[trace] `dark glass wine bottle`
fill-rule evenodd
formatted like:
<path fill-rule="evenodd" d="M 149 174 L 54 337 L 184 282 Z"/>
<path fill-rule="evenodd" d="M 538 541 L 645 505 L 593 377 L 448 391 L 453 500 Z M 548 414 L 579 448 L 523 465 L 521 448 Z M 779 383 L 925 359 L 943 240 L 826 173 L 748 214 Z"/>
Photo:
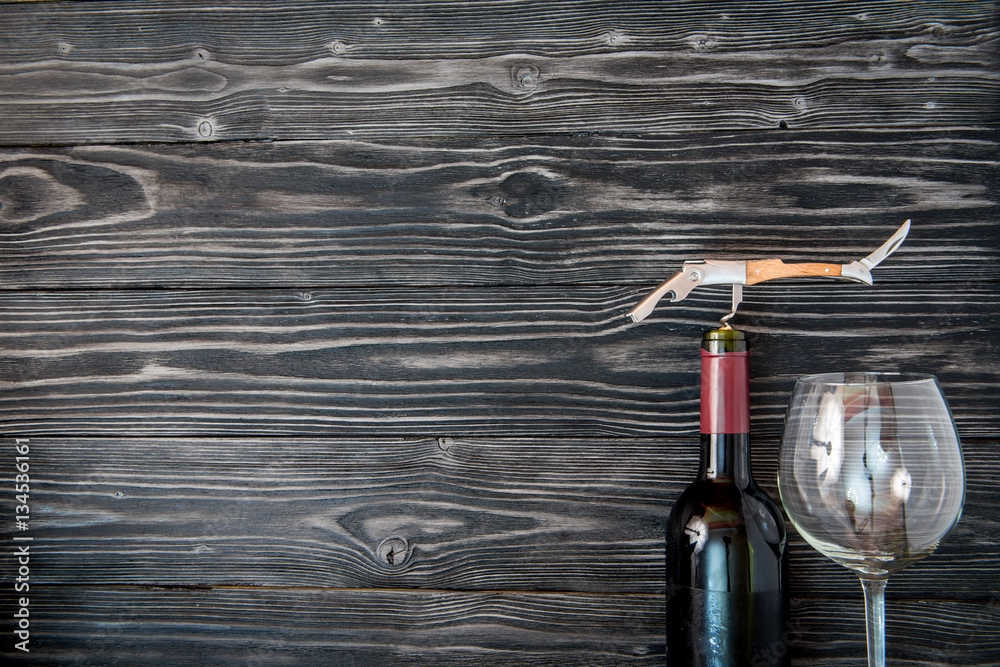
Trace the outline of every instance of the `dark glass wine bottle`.
<path fill-rule="evenodd" d="M 701 457 L 698 478 L 680 495 L 669 516 L 666 539 L 667 583 L 667 660 L 669 665 L 707 667 L 764 667 L 788 665 L 787 567 L 786 530 L 778 507 L 752 480 L 749 463 L 749 391 L 747 345 L 744 333 L 734 329 L 718 329 L 706 332 L 702 344 L 701 413 Z"/>

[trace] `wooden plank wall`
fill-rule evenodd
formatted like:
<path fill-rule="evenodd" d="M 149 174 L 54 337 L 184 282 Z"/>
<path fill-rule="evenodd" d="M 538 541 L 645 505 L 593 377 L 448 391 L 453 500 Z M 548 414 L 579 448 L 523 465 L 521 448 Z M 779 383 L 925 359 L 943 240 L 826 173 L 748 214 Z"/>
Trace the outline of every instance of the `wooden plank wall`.
<path fill-rule="evenodd" d="M 18 531 L 13 486 L 2 485 L 1 650 L 8 664 L 83 665 L 664 665 L 663 533 L 666 513 L 697 464 L 698 336 L 729 309 L 726 289 L 704 288 L 633 327 L 623 313 L 686 258 L 769 258 L 847 262 L 865 255 L 909 217 L 911 237 L 877 272 L 875 287 L 803 281 L 750 287 L 736 323 L 751 334 L 754 474 L 772 494 L 782 413 L 795 376 L 859 367 L 930 372 L 941 378 L 963 438 L 968 476 L 966 515 L 935 555 L 894 577 L 888 588 L 889 657 L 893 665 L 1000 665 L 998 371 L 1000 12 L 995 2 L 598 2 L 0 2 L 0 478 L 14 480 L 18 441 L 30 448 L 30 522 Z M 792 531 L 792 621 L 785 646 L 798 666 L 864 664 L 862 589 L 850 573 L 818 555 Z M 16 538 L 30 536 L 30 593 L 17 593 Z M 15 649 L 19 596 L 30 597 L 30 654 Z"/>

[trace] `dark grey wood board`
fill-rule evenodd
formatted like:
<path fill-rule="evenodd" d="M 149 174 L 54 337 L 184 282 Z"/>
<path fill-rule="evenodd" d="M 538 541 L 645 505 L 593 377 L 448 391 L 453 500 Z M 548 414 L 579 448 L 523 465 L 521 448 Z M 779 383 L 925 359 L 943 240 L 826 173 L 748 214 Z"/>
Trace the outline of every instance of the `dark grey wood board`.
<path fill-rule="evenodd" d="M 0 656 L 32 664 L 664 665 L 662 521 L 696 464 L 698 336 L 730 307 L 727 290 L 706 287 L 633 327 L 624 312 L 684 260 L 711 257 L 845 262 L 862 257 L 910 217 L 912 236 L 875 274 L 876 287 L 805 281 L 749 287 L 736 324 L 750 333 L 755 473 L 772 495 L 782 414 L 795 375 L 854 367 L 927 371 L 940 375 L 964 440 L 969 486 L 964 519 L 934 555 L 894 576 L 887 590 L 890 664 L 1000 665 L 1000 582 L 996 434 L 1000 82 L 1000 10 L 995 2 L 541 2 L 198 2 L 0 3 L 0 466 L 10 474 L 16 437 L 32 446 L 32 654 L 12 649 L 14 551 L 0 551 Z M 796 667 L 864 664 L 863 606 L 856 578 L 810 549 L 792 529 L 792 618 L 786 646 Z M 15 516 L 13 493 L 0 493 L 0 518 Z M 0 543 L 27 535 L 3 519 Z"/>
<path fill-rule="evenodd" d="M 280 665 L 325 664 L 358 666 L 401 664 L 457 666 L 490 665 L 664 665 L 662 638 L 663 597 L 542 593 L 470 593 L 443 591 L 297 589 L 293 591 L 247 588 L 188 590 L 109 586 L 104 588 L 47 587 L 35 595 L 40 640 L 31 656 L 11 655 L 8 664 L 195 665 Z M 891 664 L 924 667 L 931 665 L 997 665 L 998 605 L 937 601 L 889 601 L 887 632 Z M 797 663 L 853 667 L 864 652 L 864 613 L 860 595 L 836 600 L 795 599 L 785 645 L 775 647 L 773 654 L 759 656 L 759 665 L 775 664 L 770 657 L 788 649 L 801 657 Z"/>
<path fill-rule="evenodd" d="M 32 519 L 32 570 L 42 586 L 248 586 L 277 588 L 404 589 L 658 595 L 665 593 L 663 531 L 669 506 L 697 472 L 697 439 L 238 439 L 30 439 L 33 499 L 38 511 Z M 889 599 L 943 599 L 989 603 L 1000 585 L 996 508 L 1000 495 L 990 484 L 997 457 L 991 440 L 965 442 L 969 492 L 963 520 L 934 555 L 893 578 Z M 835 598 L 859 585 L 854 574 L 817 554 L 792 530 L 792 596 Z M 777 443 L 766 440 L 754 444 L 755 476 L 775 496 Z M 9 552 L 0 582 L 14 584 L 14 554 Z"/>
<path fill-rule="evenodd" d="M 611 6 L 598 0 L 578 0 L 571 6 L 555 1 L 473 3 L 443 0 L 371 3 L 344 1 L 271 3 L 252 0 L 234 2 L 137 0 L 126 7 L 112 1 L 82 3 L 56 2 L 17 5 L 3 2 L 8 31 L 0 45 L 6 63 L 19 63 L 59 56 L 91 62 L 116 49 L 135 62 L 147 63 L 182 58 L 199 45 L 206 57 L 217 44 L 226 58 L 265 65 L 310 62 L 316 54 L 328 52 L 338 34 L 346 55 L 374 56 L 394 60 L 438 56 L 487 58 L 518 53 L 535 53 L 561 57 L 619 52 L 622 47 L 669 52 L 716 49 L 755 53 L 797 45 L 813 48 L 880 37 L 888 49 L 915 37 L 978 41 L 996 33 L 995 4 L 982 0 L 955 3 L 921 0 L 872 4 L 858 1 L 818 0 L 804 3 L 770 0 L 755 3 L 690 0 L 666 4 L 655 0 L 634 1 Z M 976 50 L 950 54 L 957 62 L 975 62 Z M 699 33 L 700 28 L 712 28 L 713 35 Z"/>
<path fill-rule="evenodd" d="M 663 596 L 610 596 L 498 592 L 472 593 L 446 591 L 299 589 L 292 590 L 244 589 L 185 590 L 108 587 L 100 590 L 53 587 L 37 595 L 41 641 L 29 664 L 88 664 L 241 665 L 256 666 L 289 664 L 370 665 L 409 664 L 431 665 L 518 664 L 621 664 L 654 665 L 663 662 L 662 632 Z"/>
<path fill-rule="evenodd" d="M 570 138 L 509 137 L 468 140 L 294 142 L 156 146 L 85 146 L 63 149 L 18 148 L 0 151 L 0 288 L 285 286 L 302 289 L 331 285 L 610 284 L 655 285 L 688 259 L 781 257 L 787 260 L 849 262 L 870 253 L 909 217 L 914 221 L 910 239 L 876 272 L 876 281 L 997 280 L 998 239 L 995 231 L 1000 177 L 997 133 L 951 130 L 911 132 L 787 132 L 687 134 L 656 138 Z"/>
<path fill-rule="evenodd" d="M 136 2 L 125 11 L 118 3 L 5 4 L 0 13 L 0 87 L 1 91 L 0 143 L 13 144 L 276 139 L 588 132 L 621 133 L 723 128 L 988 126 L 1000 121 L 996 10 L 994 2 L 839 3 L 773 1 L 753 4 L 704 2 L 662 3 L 400 3 L 378 6 L 353 2 L 310 4 Z"/>
<path fill-rule="evenodd" d="M 642 293 L 634 288 L 494 288 L 317 290 L 307 293 L 279 290 L 0 292 L 0 309 L 7 333 L 2 341 L 3 392 L 0 396 L 0 431 L 9 435 L 215 434 L 515 435 L 648 435 L 696 434 L 698 425 L 698 348 L 701 332 L 729 307 L 727 288 L 704 288 L 681 303 L 663 305 L 650 320 L 635 326 L 624 315 Z M 997 430 L 993 396 L 997 370 L 997 301 L 994 283 L 957 283 L 914 286 L 900 283 L 763 286 L 749 294 L 739 324 L 753 336 L 751 383 L 754 429 L 761 436 L 776 436 L 795 376 L 841 369 L 848 359 L 854 369 L 931 370 L 939 373 L 964 437 L 990 437 Z"/>

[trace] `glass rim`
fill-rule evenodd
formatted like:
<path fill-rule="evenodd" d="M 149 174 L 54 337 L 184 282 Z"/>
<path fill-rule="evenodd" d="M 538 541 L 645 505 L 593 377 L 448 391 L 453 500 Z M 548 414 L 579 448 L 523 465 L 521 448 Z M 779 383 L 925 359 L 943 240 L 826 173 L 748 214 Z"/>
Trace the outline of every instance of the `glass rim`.
<path fill-rule="evenodd" d="M 796 384 L 821 384 L 833 386 L 861 386 L 878 384 L 883 385 L 898 385 L 928 383 L 938 383 L 937 377 L 929 373 L 906 372 L 850 371 L 846 372 L 833 372 L 804 375 L 797 378 Z"/>

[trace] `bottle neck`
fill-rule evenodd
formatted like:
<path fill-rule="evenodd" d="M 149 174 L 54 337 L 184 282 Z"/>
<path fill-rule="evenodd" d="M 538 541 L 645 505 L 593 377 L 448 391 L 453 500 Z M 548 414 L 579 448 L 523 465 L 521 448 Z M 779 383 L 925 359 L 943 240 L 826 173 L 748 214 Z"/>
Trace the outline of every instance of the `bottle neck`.
<path fill-rule="evenodd" d="M 735 330 L 713 330 L 705 334 L 702 347 L 701 402 L 701 477 L 707 479 L 731 479 L 742 487 L 749 483 L 749 382 L 747 345 L 743 333 Z"/>
<path fill-rule="evenodd" d="M 749 434 L 701 434 L 701 452 L 699 476 L 700 479 L 731 481 L 737 484 L 741 489 L 749 485 L 751 479 L 749 463 Z"/>

